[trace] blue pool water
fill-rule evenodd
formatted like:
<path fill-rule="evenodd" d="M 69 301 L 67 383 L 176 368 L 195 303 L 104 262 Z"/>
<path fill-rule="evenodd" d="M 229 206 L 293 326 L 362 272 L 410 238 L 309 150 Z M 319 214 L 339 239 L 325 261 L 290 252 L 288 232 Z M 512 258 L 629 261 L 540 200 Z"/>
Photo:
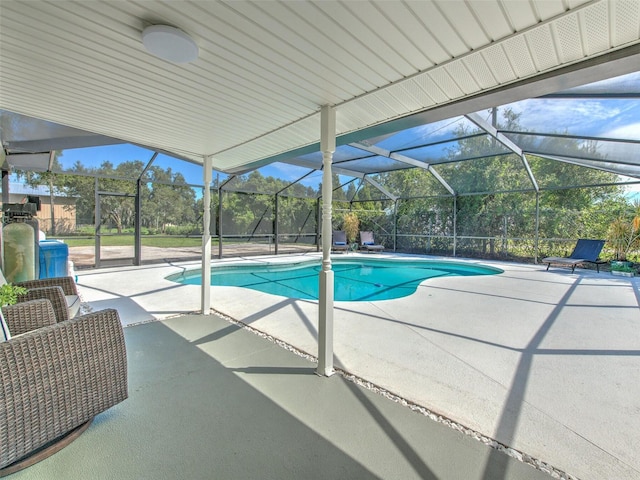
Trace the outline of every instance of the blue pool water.
<path fill-rule="evenodd" d="M 335 287 L 334 300 L 339 301 L 368 301 L 385 300 L 404 297 L 414 293 L 420 283 L 429 278 L 480 275 L 490 275 L 502 273 L 500 269 L 482 265 L 447 261 L 410 261 L 386 259 L 341 259 L 332 261 Z M 260 264 L 212 267 L 211 286 L 233 286 L 249 288 L 271 294 L 292 298 L 318 300 L 320 263 L 316 261 L 293 264 Z M 167 278 L 178 283 L 197 285 L 201 285 L 201 269 L 171 275 Z"/>

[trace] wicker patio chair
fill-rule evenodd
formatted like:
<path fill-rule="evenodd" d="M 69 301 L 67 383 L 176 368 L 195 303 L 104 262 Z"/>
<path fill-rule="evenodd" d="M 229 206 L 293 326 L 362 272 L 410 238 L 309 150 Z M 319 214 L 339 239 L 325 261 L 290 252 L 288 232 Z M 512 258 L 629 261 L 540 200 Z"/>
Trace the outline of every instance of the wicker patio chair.
<path fill-rule="evenodd" d="M 18 297 L 19 302 L 37 299 L 47 299 L 51 301 L 58 322 L 72 318 L 78 313 L 80 306 L 80 300 L 74 278 L 69 276 L 67 277 L 59 277 L 16 282 L 15 285 L 27 288 L 28 292 Z M 0 271 L 0 285 L 6 283 L 4 276 Z"/>
<path fill-rule="evenodd" d="M 12 473 L 43 459 L 64 447 L 85 430 L 95 416 L 122 401 L 128 397 L 126 353 L 122 326 L 116 310 L 108 309 L 80 316 L 56 323 L 52 305 L 47 299 L 38 299 L 3 307 L 2 312 L 12 336 L 8 341 L 0 342 L 0 477 Z"/>

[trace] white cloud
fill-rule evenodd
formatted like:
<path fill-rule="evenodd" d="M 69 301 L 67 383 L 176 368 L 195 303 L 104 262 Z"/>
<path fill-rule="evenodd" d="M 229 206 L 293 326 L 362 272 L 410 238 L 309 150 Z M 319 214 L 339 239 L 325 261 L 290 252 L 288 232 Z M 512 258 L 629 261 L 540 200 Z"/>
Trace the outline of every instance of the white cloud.
<path fill-rule="evenodd" d="M 622 138 L 640 141 L 640 120 L 638 122 L 622 126 L 606 131 L 602 134 L 604 137 L 617 138 Z"/>
<path fill-rule="evenodd" d="M 547 133 L 558 133 L 566 130 L 570 132 L 579 126 L 582 133 L 588 135 L 601 128 L 602 122 L 614 120 L 625 111 L 620 104 L 614 105 L 598 100 L 536 99 L 527 99 L 507 106 L 517 113 L 521 113 L 520 122 L 522 127 L 532 131 L 539 131 Z"/>

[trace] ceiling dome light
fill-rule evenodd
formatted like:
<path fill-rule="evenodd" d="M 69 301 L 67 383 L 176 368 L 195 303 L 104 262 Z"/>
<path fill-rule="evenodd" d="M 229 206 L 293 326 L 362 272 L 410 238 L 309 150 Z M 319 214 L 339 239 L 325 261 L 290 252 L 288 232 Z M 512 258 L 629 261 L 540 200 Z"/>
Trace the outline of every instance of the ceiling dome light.
<path fill-rule="evenodd" d="M 192 38 L 180 29 L 165 25 L 152 25 L 144 29 L 142 33 L 142 40 L 145 47 L 150 53 L 164 60 L 179 64 L 193 61 L 198 58 L 198 46 Z"/>

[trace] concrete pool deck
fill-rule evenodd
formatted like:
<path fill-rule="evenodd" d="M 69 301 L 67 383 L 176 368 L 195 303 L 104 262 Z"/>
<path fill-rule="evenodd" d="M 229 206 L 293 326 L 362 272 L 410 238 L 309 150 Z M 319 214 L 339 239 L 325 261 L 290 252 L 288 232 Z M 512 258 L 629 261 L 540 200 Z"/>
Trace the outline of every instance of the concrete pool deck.
<path fill-rule="evenodd" d="M 567 268 L 552 268 L 545 272 L 546 266 L 470 260 L 504 269 L 504 274 L 479 277 L 436 278 L 423 283 L 412 297 L 374 302 L 338 302 L 335 308 L 335 365 L 390 392 L 581 479 L 640 479 L 640 348 L 640 290 L 638 278 L 613 277 L 610 273 L 579 269 L 573 274 Z M 94 308 L 117 307 L 125 324 L 150 321 L 200 309 L 200 287 L 174 284 L 163 277 L 187 268 L 199 268 L 199 262 L 78 271 L 81 296 Z M 233 287 L 211 287 L 211 306 L 214 310 L 279 339 L 315 357 L 317 350 L 317 302 L 290 299 Z M 242 262 L 267 261 L 265 257 L 241 259 Z M 268 261 L 286 261 L 292 257 L 268 257 Z"/>

